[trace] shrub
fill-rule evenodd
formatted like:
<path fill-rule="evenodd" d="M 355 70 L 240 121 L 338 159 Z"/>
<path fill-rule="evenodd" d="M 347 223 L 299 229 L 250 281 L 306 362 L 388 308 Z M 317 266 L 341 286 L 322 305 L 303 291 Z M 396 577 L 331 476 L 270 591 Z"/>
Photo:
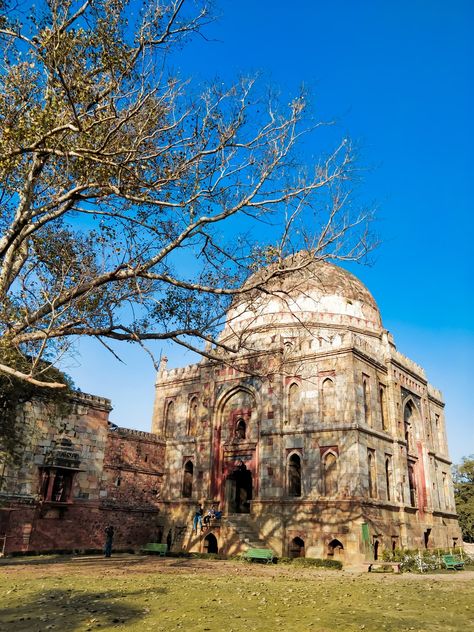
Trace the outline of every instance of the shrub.
<path fill-rule="evenodd" d="M 280 557 L 277 559 L 277 563 L 280 564 L 290 564 L 293 562 L 293 558 L 285 557 Z"/>
<path fill-rule="evenodd" d="M 293 559 L 292 564 L 299 566 L 308 567 L 315 567 L 335 569 L 339 570 L 343 567 L 342 563 L 338 560 L 312 558 L 301 557 Z"/>

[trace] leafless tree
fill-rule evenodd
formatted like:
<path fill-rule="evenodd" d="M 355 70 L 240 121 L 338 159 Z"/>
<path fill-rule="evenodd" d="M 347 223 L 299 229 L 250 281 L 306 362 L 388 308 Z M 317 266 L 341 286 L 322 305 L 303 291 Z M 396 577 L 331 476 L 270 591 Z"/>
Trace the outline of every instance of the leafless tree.
<path fill-rule="evenodd" d="M 47 363 L 56 362 L 77 336 L 95 337 L 109 348 L 111 340 L 131 341 L 144 345 L 151 340 L 172 340 L 195 349 L 197 340 L 212 342 L 232 297 L 264 286 L 267 280 L 282 272 L 279 263 L 289 252 L 305 248 L 309 259 L 360 259 L 368 249 L 367 214 L 353 209 L 349 192 L 355 169 L 350 142 L 346 139 L 313 164 L 302 166 L 296 151 L 303 133 L 317 134 L 319 125 L 308 122 L 304 93 L 282 108 L 271 95 L 265 97 L 254 78 L 240 80 L 229 86 L 216 83 L 199 89 L 168 71 L 168 54 L 204 28 L 211 15 L 205 0 L 84 0 L 42 0 L 26 15 L 16 6 L 3 2 L 0 23 L 0 372 L 40 386 L 63 387 L 45 374 Z M 270 262 L 269 274 L 257 275 L 256 281 L 242 284 L 253 270 Z"/>

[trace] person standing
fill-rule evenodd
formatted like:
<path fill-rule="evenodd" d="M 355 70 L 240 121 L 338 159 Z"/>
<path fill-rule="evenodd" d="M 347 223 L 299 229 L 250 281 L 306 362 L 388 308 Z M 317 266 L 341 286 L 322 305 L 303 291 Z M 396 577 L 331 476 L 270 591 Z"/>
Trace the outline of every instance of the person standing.
<path fill-rule="evenodd" d="M 114 528 L 112 525 L 108 525 L 105 529 L 105 536 L 106 536 L 104 552 L 105 553 L 105 557 L 109 558 L 111 557 L 113 540 L 114 534 Z"/>
<path fill-rule="evenodd" d="M 196 508 L 196 509 L 193 520 L 193 529 L 194 533 L 197 533 L 197 529 L 198 523 L 202 532 L 203 527 L 202 520 L 203 512 L 203 508 L 201 504 L 199 504 Z"/>

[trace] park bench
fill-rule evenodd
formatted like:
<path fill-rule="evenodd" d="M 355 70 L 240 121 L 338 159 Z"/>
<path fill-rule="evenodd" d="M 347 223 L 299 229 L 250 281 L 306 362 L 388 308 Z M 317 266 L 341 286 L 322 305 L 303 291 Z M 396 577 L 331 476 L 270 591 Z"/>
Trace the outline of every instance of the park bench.
<path fill-rule="evenodd" d="M 243 557 L 249 561 L 253 559 L 258 560 L 265 560 L 268 564 L 272 562 L 275 556 L 272 550 L 268 549 L 258 548 L 250 548 L 243 553 Z"/>
<path fill-rule="evenodd" d="M 464 566 L 464 561 L 458 557 L 454 555 L 443 555 L 442 560 L 444 564 L 446 569 L 462 570 Z"/>
<path fill-rule="evenodd" d="M 140 550 L 145 553 L 153 553 L 157 554 L 161 556 L 165 556 L 168 550 L 168 545 L 165 543 L 148 543 Z"/>

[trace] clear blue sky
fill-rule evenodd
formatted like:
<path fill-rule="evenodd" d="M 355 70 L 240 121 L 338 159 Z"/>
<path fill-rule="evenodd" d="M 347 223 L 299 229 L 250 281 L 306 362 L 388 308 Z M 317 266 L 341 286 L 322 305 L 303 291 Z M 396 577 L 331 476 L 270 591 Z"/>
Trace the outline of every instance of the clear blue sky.
<path fill-rule="evenodd" d="M 199 38 L 172 61 L 183 77 L 190 76 L 195 84 L 217 77 L 229 82 L 238 75 L 260 72 L 262 82 L 279 86 L 283 100 L 296 92 L 303 82 L 311 91 L 315 112 L 325 119 L 336 119 L 341 137 L 348 135 L 359 144 L 361 164 L 369 168 L 358 194 L 360 200 L 378 207 L 378 232 L 381 242 L 371 267 L 356 265 L 349 268 L 366 284 L 379 304 L 385 326 L 393 333 L 399 350 L 426 368 L 428 379 L 445 394 L 447 423 L 451 456 L 454 461 L 474 452 L 474 411 L 473 227 L 471 193 L 473 174 L 470 152 L 473 139 L 474 88 L 472 75 L 474 10 L 473 0 L 343 0 L 303 0 L 291 3 L 280 0 L 216 0 L 219 19 L 205 30 L 209 41 Z M 153 401 L 154 369 L 142 351 L 127 347 L 120 352 L 127 365 L 121 365 L 104 350 L 89 342 L 81 342 L 80 365 L 67 368 L 80 389 L 111 398 L 115 407 L 110 419 L 123 426 L 149 430 Z M 166 347 L 171 367 L 195 361 L 189 353 Z"/>

